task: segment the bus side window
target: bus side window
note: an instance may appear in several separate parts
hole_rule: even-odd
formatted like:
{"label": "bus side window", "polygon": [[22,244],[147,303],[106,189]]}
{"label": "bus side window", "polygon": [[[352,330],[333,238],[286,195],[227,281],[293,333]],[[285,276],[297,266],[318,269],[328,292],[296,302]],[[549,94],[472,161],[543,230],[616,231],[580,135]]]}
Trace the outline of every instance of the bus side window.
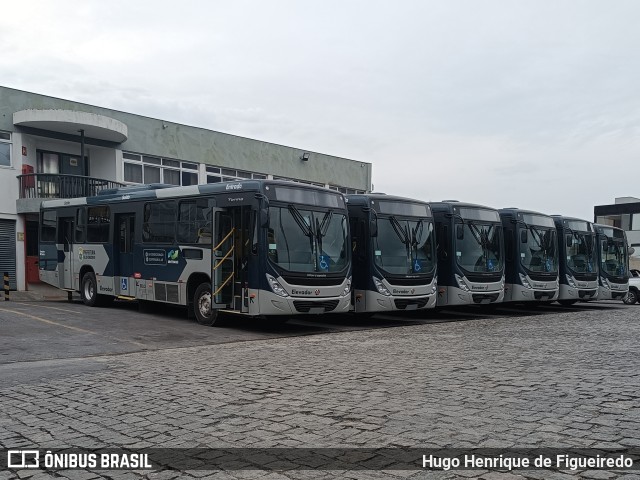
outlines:
{"label": "bus side window", "polygon": [[85,208],[81,207],[82,208],[78,208],[76,215],[75,236],[75,243],[84,243],[85,239],[86,219],[86,212]]}
{"label": "bus side window", "polygon": [[57,215],[56,211],[50,210],[42,213],[41,225],[40,240],[42,242],[55,242],[56,237],[56,233]]}
{"label": "bus side window", "polygon": [[179,205],[177,231],[177,242],[183,244],[211,244],[211,211],[206,199],[181,201]]}
{"label": "bus side window", "polygon": [[172,201],[161,201],[159,202],[148,203],[144,205],[143,238],[143,242],[148,243],[174,243],[175,226],[177,222],[177,213],[176,202]]}
{"label": "bus side window", "polygon": [[98,206],[96,207],[89,207],[87,210],[87,242],[92,243],[105,243],[109,241],[110,210],[108,206]]}

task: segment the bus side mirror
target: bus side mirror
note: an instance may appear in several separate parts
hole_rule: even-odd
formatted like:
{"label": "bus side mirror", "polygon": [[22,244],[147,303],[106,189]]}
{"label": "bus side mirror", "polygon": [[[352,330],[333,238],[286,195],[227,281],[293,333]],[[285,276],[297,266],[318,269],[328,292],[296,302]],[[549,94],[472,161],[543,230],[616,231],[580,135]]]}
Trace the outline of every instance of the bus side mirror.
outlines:
{"label": "bus side mirror", "polygon": [[464,239],[464,234],[463,225],[458,224],[457,226],[456,224],[456,237],[459,241],[460,240]]}
{"label": "bus side mirror", "polygon": [[566,239],[566,245],[567,247],[571,247],[573,243],[572,241],[572,237],[571,236],[567,236]]}
{"label": "bus side mirror", "polygon": [[527,243],[528,241],[528,234],[526,230],[521,230],[520,237],[521,243]]}
{"label": "bus side mirror", "polygon": [[369,224],[370,237],[377,237],[378,233],[378,228],[377,221],[375,218],[371,218]]}
{"label": "bus side mirror", "polygon": [[605,240],[603,240],[602,243],[602,251],[605,252],[607,251],[608,247],[608,242]]}
{"label": "bus side mirror", "polygon": [[269,224],[269,209],[266,207],[262,207],[264,208],[260,208],[260,223],[261,227],[267,227]]}
{"label": "bus side mirror", "polygon": [[630,247],[628,250],[628,256],[632,256],[635,252],[635,248],[634,247]]}

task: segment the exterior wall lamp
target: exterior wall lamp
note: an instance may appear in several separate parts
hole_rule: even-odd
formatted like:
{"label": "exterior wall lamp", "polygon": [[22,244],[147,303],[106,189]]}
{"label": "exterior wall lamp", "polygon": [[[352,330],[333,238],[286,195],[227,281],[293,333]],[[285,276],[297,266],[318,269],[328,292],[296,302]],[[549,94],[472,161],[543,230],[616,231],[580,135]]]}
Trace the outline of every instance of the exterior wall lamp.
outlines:
{"label": "exterior wall lamp", "polygon": [[301,155],[300,160],[305,161],[309,161],[310,155],[310,154],[311,153],[305,152]]}

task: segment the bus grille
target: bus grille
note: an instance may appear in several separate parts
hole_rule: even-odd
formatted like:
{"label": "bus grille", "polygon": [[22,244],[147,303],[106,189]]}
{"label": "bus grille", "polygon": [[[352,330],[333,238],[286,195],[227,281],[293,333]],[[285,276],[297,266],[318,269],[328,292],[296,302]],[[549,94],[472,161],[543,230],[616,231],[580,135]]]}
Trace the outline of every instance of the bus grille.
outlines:
{"label": "bus grille", "polygon": [[167,301],[177,303],[179,300],[179,296],[178,285],[169,285],[169,283],[166,287],[167,291]]}
{"label": "bus grille", "polygon": [[537,300],[551,300],[555,295],[556,291],[555,290],[553,291],[534,291],[534,298]]}
{"label": "bus grille", "polygon": [[590,297],[594,297],[597,291],[598,290],[578,290],[579,298]]}
{"label": "bus grille", "polygon": [[295,309],[299,312],[303,313],[307,313],[313,308],[323,308],[325,312],[329,312],[334,310],[337,306],[340,300],[328,300],[326,301],[318,301],[320,302],[312,301],[295,301],[293,302]]}
{"label": "bus grille", "polygon": [[408,306],[416,305],[416,308],[423,308],[427,305],[429,298],[409,299],[395,299],[394,301],[396,308],[402,310],[407,309]]}
{"label": "bus grille", "polygon": [[482,303],[487,301],[491,302],[495,302],[499,297],[501,293],[495,293],[491,294],[472,294],[472,296],[474,303]]}
{"label": "bus grille", "polygon": [[167,297],[166,290],[166,284],[159,283],[155,283],[154,285],[154,289],[155,299],[161,301],[166,301]]}

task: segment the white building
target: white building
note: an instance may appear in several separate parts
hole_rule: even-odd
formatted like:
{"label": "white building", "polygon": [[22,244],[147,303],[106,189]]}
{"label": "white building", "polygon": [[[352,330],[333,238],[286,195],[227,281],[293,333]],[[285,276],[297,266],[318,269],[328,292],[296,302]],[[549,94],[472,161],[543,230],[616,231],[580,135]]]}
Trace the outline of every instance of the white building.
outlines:
{"label": "white building", "polygon": [[594,207],[594,219],[596,223],[604,224],[614,226],[625,230],[628,243],[635,251],[630,258],[630,268],[640,268],[640,198],[632,197],[619,197],[614,199],[614,204],[608,205],[600,205]]}
{"label": "white building", "polygon": [[176,185],[211,183],[240,178],[281,178],[319,185],[349,193],[369,191],[371,183],[371,164],[332,156],[297,148],[283,146],[161,120],[7,88],[0,86],[0,273],[9,271],[12,289],[28,290],[28,284],[38,282],[38,211],[42,199],[65,198],[92,195],[102,189],[125,184],[146,183],[162,183]]}

